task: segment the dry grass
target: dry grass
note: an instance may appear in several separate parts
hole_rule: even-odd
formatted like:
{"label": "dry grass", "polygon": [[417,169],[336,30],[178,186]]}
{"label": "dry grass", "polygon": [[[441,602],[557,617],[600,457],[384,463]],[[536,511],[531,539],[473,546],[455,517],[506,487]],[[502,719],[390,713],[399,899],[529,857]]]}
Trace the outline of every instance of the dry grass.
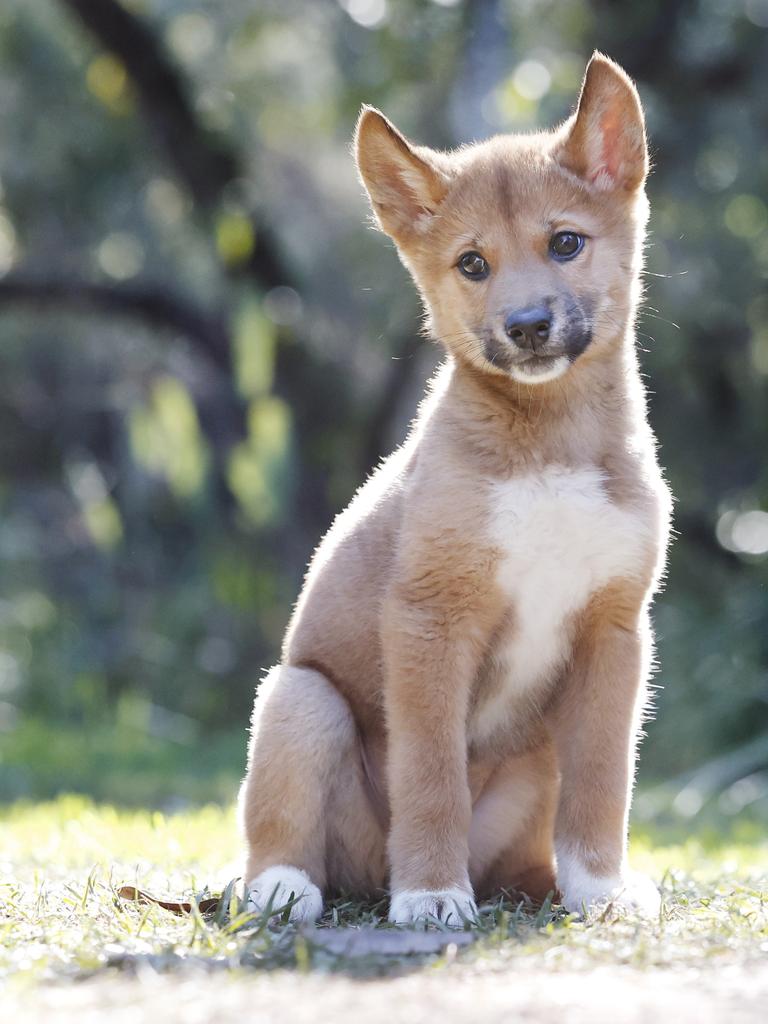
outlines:
{"label": "dry grass", "polygon": [[85,1019],[122,1006],[130,1019],[145,1019],[152,1004],[168,1019],[230,1019],[257,1010],[260,1019],[382,1019],[418,1020],[441,1007],[442,1019],[474,1019],[468,1008],[475,1005],[478,1018],[501,1019],[512,1007],[522,1019],[546,1020],[561,1005],[563,1020],[646,1020],[664,1008],[663,1020],[758,1020],[768,992],[767,840],[750,837],[705,848],[698,839],[652,847],[644,840],[633,844],[633,864],[661,881],[665,902],[659,920],[649,923],[631,919],[584,924],[551,905],[539,910],[502,901],[484,906],[480,926],[468,934],[395,932],[385,923],[386,901],[364,904],[336,901],[317,929],[303,932],[245,913],[232,885],[215,914],[176,916],[161,908],[122,901],[115,893],[120,884],[136,885],[158,895],[179,897],[223,891],[238,873],[238,849],[233,810],[213,807],[172,815],[99,806],[76,796],[45,804],[16,805],[0,813],[0,975],[7,984],[6,1009],[17,1009],[29,1019]]}

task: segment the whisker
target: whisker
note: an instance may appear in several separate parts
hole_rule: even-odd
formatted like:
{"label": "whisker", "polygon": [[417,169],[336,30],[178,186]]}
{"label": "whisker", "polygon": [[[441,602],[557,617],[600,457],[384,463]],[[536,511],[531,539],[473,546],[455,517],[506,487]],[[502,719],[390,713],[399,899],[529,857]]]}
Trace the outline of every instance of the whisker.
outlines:
{"label": "whisker", "polygon": [[680,330],[680,325],[660,315],[650,312],[647,309],[640,314],[645,315],[664,322],[677,329]]}

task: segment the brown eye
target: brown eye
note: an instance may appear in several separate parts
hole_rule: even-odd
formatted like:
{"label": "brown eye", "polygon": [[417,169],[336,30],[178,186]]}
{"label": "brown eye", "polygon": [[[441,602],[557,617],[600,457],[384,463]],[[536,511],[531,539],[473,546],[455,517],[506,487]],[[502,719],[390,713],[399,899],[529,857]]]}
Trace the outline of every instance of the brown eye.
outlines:
{"label": "brown eye", "polygon": [[563,231],[555,234],[550,238],[549,246],[549,250],[554,259],[561,261],[566,261],[575,257],[583,248],[585,240],[583,236],[575,232],[567,231]]}
{"label": "brown eye", "polygon": [[490,272],[490,268],[486,260],[477,251],[471,251],[463,254],[459,259],[457,266],[461,273],[471,280],[477,281],[486,278]]}

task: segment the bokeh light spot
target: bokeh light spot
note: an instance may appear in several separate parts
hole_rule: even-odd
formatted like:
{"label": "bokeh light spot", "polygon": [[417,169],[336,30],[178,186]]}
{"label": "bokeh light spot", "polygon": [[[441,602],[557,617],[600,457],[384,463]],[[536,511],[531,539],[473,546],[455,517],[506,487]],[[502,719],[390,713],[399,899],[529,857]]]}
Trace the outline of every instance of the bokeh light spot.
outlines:
{"label": "bokeh light spot", "polygon": [[276,520],[281,513],[291,429],[291,414],[287,405],[278,397],[264,397],[250,404],[248,416],[249,435],[247,440],[234,448],[230,457],[228,477],[230,484],[247,519],[254,525],[262,525]]}
{"label": "bokeh light spot", "polygon": [[752,336],[750,343],[750,352],[752,364],[757,372],[762,375],[768,376],[768,331],[761,331]]}
{"label": "bokeh light spot", "polygon": [[739,171],[739,162],[732,143],[729,149],[726,145],[720,145],[706,149],[698,155],[695,165],[695,174],[698,184],[707,191],[715,192],[724,190],[732,185],[736,179]]}
{"label": "bokeh light spot", "polygon": [[541,62],[533,60],[526,60],[519,64],[514,73],[512,79],[514,87],[523,98],[532,101],[538,101],[548,92],[551,84],[551,76],[549,71]]}
{"label": "bokeh light spot", "polygon": [[761,234],[768,224],[768,211],[764,203],[756,195],[742,194],[732,198],[726,206],[724,218],[726,226],[730,232],[738,237],[750,239],[755,238]]}
{"label": "bokeh light spot", "polygon": [[215,41],[215,34],[210,20],[199,12],[190,12],[179,15],[172,20],[167,32],[168,45],[178,57],[189,62],[199,60],[207,55],[212,48]]}
{"label": "bokeh light spot", "polygon": [[243,263],[252,253],[255,243],[255,235],[251,221],[242,211],[230,210],[220,215],[216,225],[216,243],[218,251],[225,263],[232,265]]}
{"label": "bokeh light spot", "polygon": [[745,5],[745,13],[747,18],[754,24],[759,27],[768,28],[768,0],[746,0]]}
{"label": "bokeh light spot", "polygon": [[274,323],[281,326],[292,326],[300,321],[303,311],[303,305],[301,297],[294,289],[287,286],[278,286],[271,289],[264,298],[263,306],[266,316]]}
{"label": "bokeh light spot", "polygon": [[341,5],[355,22],[366,28],[373,28],[383,23],[387,16],[387,0],[340,0]]}
{"label": "bokeh light spot", "polygon": [[164,477],[175,494],[182,498],[189,498],[199,493],[204,483],[208,462],[207,452],[202,437],[195,407],[185,386],[178,380],[169,376],[164,376],[155,381],[149,404],[135,407],[131,412],[129,424],[132,450],[138,462],[149,470]]}
{"label": "bokeh light spot", "polygon": [[0,275],[6,273],[15,263],[17,256],[17,238],[15,230],[9,217],[0,209]]}
{"label": "bokeh light spot", "polygon": [[110,495],[104,478],[94,462],[69,464],[66,472],[68,483],[80,506],[82,520],[93,542],[99,547],[106,550],[112,549],[119,543],[123,536],[122,520],[117,507]]}
{"label": "bokeh light spot", "polygon": [[178,224],[190,212],[191,204],[178,187],[167,178],[157,177],[151,180],[145,189],[145,201],[148,212],[153,219],[169,227]]}
{"label": "bokeh light spot", "polygon": [[137,237],[127,232],[114,232],[107,236],[97,248],[97,260],[102,270],[111,277],[117,280],[127,280],[137,275],[143,266],[144,260],[144,248]]}
{"label": "bokeh light spot", "polygon": [[256,299],[250,298],[241,304],[234,321],[234,346],[236,377],[239,391],[243,396],[254,397],[266,394],[271,389],[274,375],[275,347],[275,334],[273,325],[264,314],[261,304]]}
{"label": "bokeh light spot", "polygon": [[735,553],[753,556],[763,556],[768,554],[768,512],[754,509],[745,511],[731,510],[725,512],[718,521],[716,531],[717,538],[722,547]]}
{"label": "bokeh light spot", "polygon": [[86,83],[89,90],[97,99],[113,113],[118,114],[123,114],[129,111],[131,106],[128,90],[128,78],[123,64],[110,54],[103,54],[93,59],[88,66],[86,73]]}

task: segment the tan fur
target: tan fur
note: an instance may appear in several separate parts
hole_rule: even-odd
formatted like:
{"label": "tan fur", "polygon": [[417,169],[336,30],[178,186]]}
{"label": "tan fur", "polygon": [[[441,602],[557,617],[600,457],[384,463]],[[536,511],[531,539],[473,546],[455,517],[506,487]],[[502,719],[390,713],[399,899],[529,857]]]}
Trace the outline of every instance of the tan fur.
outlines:
{"label": "tan fur", "polygon": [[[356,135],[357,162],[379,225],[394,238],[424,300],[431,331],[448,353],[404,445],[380,466],[333,525],[314,555],[285,640],[282,661],[257,696],[248,773],[240,798],[249,851],[247,880],[278,864],[302,869],[319,889],[393,890],[393,918],[407,921],[432,907],[447,917],[451,902],[472,910],[472,895],[522,889],[538,899],[555,886],[555,843],[560,853],[560,889],[571,908],[608,899],[648,910],[648,886],[635,886],[625,866],[626,834],[636,743],[649,666],[648,604],[663,565],[670,501],[657,465],[635,356],[633,330],[647,204],[642,187],[648,165],[642,115],[635,88],[616,65],[596,54],[588,69],[577,114],[553,133],[495,138],[446,155],[412,145],[377,111],[363,110]],[[506,367],[502,317],[545,296],[552,303],[555,345],[574,301],[592,327],[591,342],[559,379],[527,384]],[[568,229],[589,235],[584,251],[570,263],[556,264],[547,251],[551,234]],[[478,249],[491,265],[487,281],[466,281],[455,267],[461,253]],[[551,600],[564,611],[552,634],[536,639],[536,602],[544,615]],[[549,584],[551,542],[564,560],[562,586]],[[550,658],[540,672],[514,659],[539,655]],[[592,528],[592,511],[606,525],[604,538]]]}

